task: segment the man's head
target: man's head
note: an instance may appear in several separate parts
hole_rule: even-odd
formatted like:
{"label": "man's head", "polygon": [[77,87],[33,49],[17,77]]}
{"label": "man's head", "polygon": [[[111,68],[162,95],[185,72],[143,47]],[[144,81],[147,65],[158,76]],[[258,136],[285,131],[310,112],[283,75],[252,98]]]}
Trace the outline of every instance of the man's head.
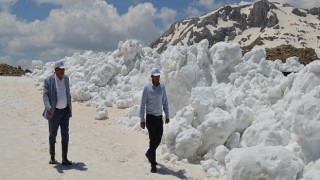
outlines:
{"label": "man's head", "polygon": [[65,69],[65,65],[63,60],[58,60],[60,61],[56,61],[54,67],[55,68],[55,72],[58,78],[61,79],[62,79],[62,78],[64,75]]}
{"label": "man's head", "polygon": [[151,72],[151,76],[153,85],[157,86],[158,84],[159,86],[160,80],[160,73],[161,73],[159,68],[152,68]]}

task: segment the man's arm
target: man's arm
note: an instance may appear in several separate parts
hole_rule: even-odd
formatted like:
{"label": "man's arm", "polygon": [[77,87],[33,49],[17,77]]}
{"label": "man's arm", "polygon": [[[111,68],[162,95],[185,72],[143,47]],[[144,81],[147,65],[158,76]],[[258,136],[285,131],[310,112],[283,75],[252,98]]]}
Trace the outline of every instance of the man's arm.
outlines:
{"label": "man's arm", "polygon": [[46,109],[48,115],[48,119],[52,119],[51,118],[53,114],[53,110],[50,103],[49,94],[49,79],[47,79],[49,78],[45,79],[44,83],[43,92],[43,100],[45,108],[45,111]]}
{"label": "man's arm", "polygon": [[68,96],[68,100],[66,101],[69,101],[69,105],[68,103],[70,116],[71,118],[72,116],[72,103],[71,98],[70,87],[70,83],[69,78],[70,77],[66,76],[67,84],[66,83],[67,87],[66,85]]}
{"label": "man's arm", "polygon": [[140,109],[140,119],[141,121],[140,126],[143,130],[145,127],[145,116],[144,118],[145,114],[146,105],[147,97],[147,87],[145,87],[143,91],[141,100]]}
{"label": "man's arm", "polygon": [[169,123],[170,119],[169,118],[169,109],[168,100],[167,98],[165,86],[163,86],[163,92],[164,90],[162,100],[163,107],[163,111],[165,112],[166,119],[165,122],[166,124]]}

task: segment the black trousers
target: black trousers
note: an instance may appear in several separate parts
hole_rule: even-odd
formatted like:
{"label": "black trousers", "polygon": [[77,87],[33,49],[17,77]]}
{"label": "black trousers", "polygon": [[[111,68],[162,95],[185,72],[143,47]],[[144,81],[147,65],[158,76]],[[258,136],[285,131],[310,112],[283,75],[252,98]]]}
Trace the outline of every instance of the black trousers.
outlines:
{"label": "black trousers", "polygon": [[148,156],[149,154],[151,166],[155,166],[156,164],[156,150],[160,144],[163,133],[163,121],[162,116],[155,116],[147,114],[146,117],[146,126],[148,130],[149,136],[149,148],[147,152]]}

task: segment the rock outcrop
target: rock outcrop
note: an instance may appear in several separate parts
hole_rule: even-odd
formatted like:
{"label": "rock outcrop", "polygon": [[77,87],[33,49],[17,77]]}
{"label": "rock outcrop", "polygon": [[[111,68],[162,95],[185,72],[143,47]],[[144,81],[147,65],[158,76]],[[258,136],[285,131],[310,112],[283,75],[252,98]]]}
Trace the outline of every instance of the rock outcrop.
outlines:
{"label": "rock outcrop", "polygon": [[307,64],[313,61],[318,59],[314,49],[310,48],[296,48],[290,45],[283,45],[273,48],[267,48],[266,51],[267,56],[266,59],[269,60],[277,60],[277,59],[282,61],[285,62],[287,58],[295,56],[299,58],[299,62],[302,64]]}
{"label": "rock outcrop", "polygon": [[0,76],[21,76],[28,72],[32,72],[31,71],[27,69],[28,70],[23,70],[20,66],[16,67],[11,66],[6,64],[1,63],[0,66]]}

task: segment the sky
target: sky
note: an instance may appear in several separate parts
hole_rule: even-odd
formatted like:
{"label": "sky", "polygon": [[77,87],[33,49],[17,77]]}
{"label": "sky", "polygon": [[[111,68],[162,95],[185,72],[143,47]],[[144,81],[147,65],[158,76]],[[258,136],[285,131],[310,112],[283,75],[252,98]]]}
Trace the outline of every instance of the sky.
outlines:
{"label": "sky", "polygon": [[[119,41],[124,41],[130,39],[136,39],[143,45],[148,46],[170,27],[172,23],[188,18],[202,15],[226,4],[244,2],[239,0],[153,0],[151,1],[139,0],[52,0],[0,0],[0,63],[4,63],[25,68],[31,67],[31,60],[37,60],[50,61],[64,58],[85,50],[102,51],[112,51],[118,48]],[[290,3],[298,7],[310,8],[311,7],[320,6],[320,1],[316,0],[274,0],[283,3]],[[247,0],[247,2],[252,2],[255,0]]]}

